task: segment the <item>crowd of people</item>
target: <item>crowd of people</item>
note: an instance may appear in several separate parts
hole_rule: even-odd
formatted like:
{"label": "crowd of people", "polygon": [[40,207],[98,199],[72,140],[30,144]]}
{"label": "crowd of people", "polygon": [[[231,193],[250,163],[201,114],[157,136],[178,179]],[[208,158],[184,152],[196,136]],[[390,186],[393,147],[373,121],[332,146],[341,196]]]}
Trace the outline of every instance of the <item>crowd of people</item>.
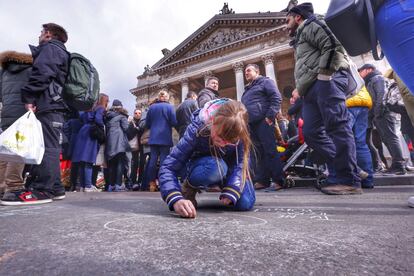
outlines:
{"label": "crowd of people", "polygon": [[[169,92],[162,89],[146,110],[135,109],[131,117],[120,100],[114,99],[111,104],[108,95],[101,93],[95,106],[89,112],[68,111],[62,100],[53,98],[49,92],[51,84],[63,85],[67,74],[68,56],[64,43],[68,40],[66,32],[61,26],[51,23],[43,25],[38,47],[31,47],[32,55],[10,52],[0,55],[3,109],[1,116],[2,130],[6,129],[28,110],[33,110],[42,125],[45,147],[44,157],[40,165],[30,166],[20,163],[0,161],[0,181],[3,205],[21,205],[45,203],[65,198],[65,190],[62,184],[59,165],[59,160],[71,160],[71,166],[69,191],[81,192],[160,191],[163,199],[171,210],[184,217],[195,217],[197,205],[196,194],[203,190],[220,192],[219,200],[225,205],[231,206],[236,210],[251,210],[255,203],[255,190],[270,188],[274,190],[283,189],[285,176],[282,159],[278,147],[301,132],[306,143],[312,150],[307,162],[326,166],[327,181],[320,191],[330,195],[362,194],[362,188],[374,188],[375,173],[402,175],[414,170],[410,158],[404,158],[403,154],[414,141],[414,116],[412,86],[410,76],[401,80],[395,71],[380,72],[373,64],[364,64],[354,74],[350,68],[354,65],[343,47],[323,21],[314,16],[312,3],[303,3],[290,9],[286,18],[287,30],[292,38],[291,44],[295,53],[295,89],[290,100],[291,106],[285,115],[281,110],[282,97],[274,81],[262,75],[257,64],[248,64],[244,70],[247,85],[240,101],[222,98],[219,89],[220,80],[216,77],[209,77],[204,88],[198,93],[191,91],[177,109],[169,101]],[[383,143],[392,157],[390,163],[384,156]],[[97,177],[103,174],[105,186],[97,186]],[[173,128],[177,131],[179,139],[174,147]],[[400,129],[406,142],[399,138]],[[396,70],[398,64],[390,62]],[[414,71],[406,66],[403,70]]]}

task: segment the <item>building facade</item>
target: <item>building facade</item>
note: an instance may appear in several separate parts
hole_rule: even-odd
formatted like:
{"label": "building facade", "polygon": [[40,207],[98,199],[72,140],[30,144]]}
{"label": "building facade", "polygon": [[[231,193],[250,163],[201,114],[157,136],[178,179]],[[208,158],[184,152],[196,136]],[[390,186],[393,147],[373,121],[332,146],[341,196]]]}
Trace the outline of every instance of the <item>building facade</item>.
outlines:
{"label": "building facade", "polygon": [[[167,89],[171,96],[170,102],[176,105],[183,101],[189,91],[199,92],[205,85],[205,80],[210,76],[217,76],[220,81],[219,96],[240,100],[244,91],[244,87],[247,83],[244,77],[244,67],[251,62],[259,65],[261,73],[275,81],[283,97],[282,112],[287,110],[291,93],[294,88],[294,62],[293,49],[289,46],[290,38],[285,29],[286,12],[246,13],[236,14],[225,5],[221,14],[216,15],[170,52],[167,48],[162,50],[164,56],[151,67],[147,66],[143,74],[137,77],[138,81],[137,87],[129,91],[136,96],[136,106],[140,108],[146,108],[151,100],[155,99],[160,89]],[[358,66],[373,60],[371,55],[365,55],[354,59]],[[387,61],[380,61],[380,68],[387,67]]]}

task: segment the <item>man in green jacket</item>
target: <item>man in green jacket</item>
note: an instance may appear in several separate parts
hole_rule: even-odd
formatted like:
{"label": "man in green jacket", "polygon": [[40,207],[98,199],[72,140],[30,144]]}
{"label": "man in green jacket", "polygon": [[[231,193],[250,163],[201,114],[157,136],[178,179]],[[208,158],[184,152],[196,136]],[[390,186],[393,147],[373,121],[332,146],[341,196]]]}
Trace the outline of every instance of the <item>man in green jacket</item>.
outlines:
{"label": "man in green jacket", "polygon": [[296,87],[300,96],[304,99],[303,111],[304,125],[303,130],[306,142],[314,151],[313,160],[322,163],[328,163],[329,172],[328,185],[321,190],[326,194],[362,194],[361,185],[356,162],[356,149],[353,134],[348,123],[348,115],[345,103],[345,95],[348,89],[349,77],[349,65],[344,49],[323,21],[318,20],[313,13],[313,7],[311,3],[303,3],[290,9],[287,15],[287,30],[294,39],[291,43],[295,51],[295,75]]}

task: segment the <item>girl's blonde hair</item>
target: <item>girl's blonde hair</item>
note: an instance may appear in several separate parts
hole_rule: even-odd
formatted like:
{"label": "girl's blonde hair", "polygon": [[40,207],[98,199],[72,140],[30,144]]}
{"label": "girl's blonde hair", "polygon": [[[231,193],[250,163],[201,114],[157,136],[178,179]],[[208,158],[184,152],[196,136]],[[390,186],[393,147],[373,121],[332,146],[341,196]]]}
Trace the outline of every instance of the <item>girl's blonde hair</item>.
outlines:
{"label": "girl's blonde hair", "polygon": [[248,126],[248,115],[247,111],[245,107],[241,102],[233,101],[229,101],[221,106],[217,111],[214,116],[213,120],[212,125],[216,134],[222,139],[234,144],[241,142],[243,143],[243,158],[242,181],[242,188],[244,185],[246,180],[250,179],[249,168],[249,161],[250,151],[252,143],[250,138]]}

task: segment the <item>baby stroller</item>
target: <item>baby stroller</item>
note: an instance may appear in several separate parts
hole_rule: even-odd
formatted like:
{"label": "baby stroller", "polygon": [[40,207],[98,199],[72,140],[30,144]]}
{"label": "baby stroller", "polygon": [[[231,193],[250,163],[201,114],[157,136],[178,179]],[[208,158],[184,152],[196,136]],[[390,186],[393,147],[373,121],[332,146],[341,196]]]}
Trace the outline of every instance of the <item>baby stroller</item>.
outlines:
{"label": "baby stroller", "polygon": [[284,188],[290,188],[296,186],[296,180],[303,178],[315,180],[314,184],[317,189],[319,189],[326,184],[327,176],[325,173],[325,166],[311,161],[313,150],[305,143],[303,133],[303,120],[299,118],[298,125],[298,135],[291,138],[285,143],[281,145],[283,153],[281,155],[282,162],[284,163],[283,170],[285,177]]}

